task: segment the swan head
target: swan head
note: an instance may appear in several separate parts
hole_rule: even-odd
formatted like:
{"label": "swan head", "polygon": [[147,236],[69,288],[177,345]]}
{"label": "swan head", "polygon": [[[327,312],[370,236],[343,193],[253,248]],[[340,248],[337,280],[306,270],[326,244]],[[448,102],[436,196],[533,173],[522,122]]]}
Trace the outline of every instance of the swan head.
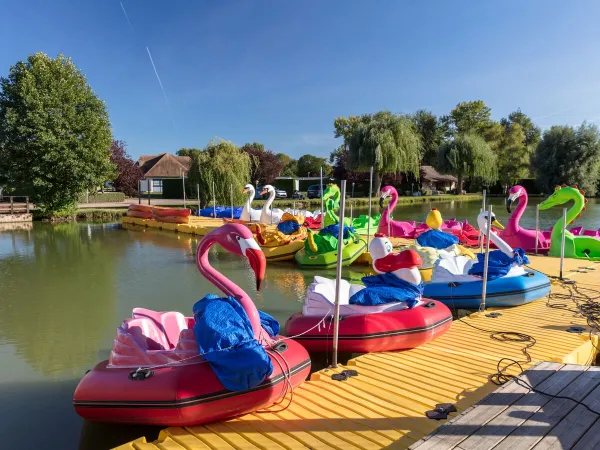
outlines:
{"label": "swan head", "polygon": [[383,206],[384,200],[392,195],[392,193],[397,193],[396,189],[392,186],[384,186],[381,190],[381,195],[379,200],[379,204],[381,208],[385,207]]}
{"label": "swan head", "polygon": [[269,193],[270,194],[275,192],[275,190],[273,186],[271,185],[265,185],[264,187],[263,185],[263,189],[260,193],[260,195],[265,195],[263,194]]}
{"label": "swan head", "polygon": [[[487,230],[488,216],[488,211],[482,211],[477,217],[477,222],[480,230]],[[497,220],[495,215],[492,211],[491,218],[491,224],[502,231],[504,228]]]}
{"label": "swan head", "polygon": [[382,233],[376,233],[374,237],[369,245],[369,251],[374,262],[379,259],[383,258],[393,251],[393,247],[389,239]]}
{"label": "swan head", "polygon": [[432,208],[430,212],[428,214],[426,218],[426,223],[429,227],[429,228],[440,231],[443,223],[443,220],[441,214],[437,208]]}
{"label": "swan head", "polygon": [[518,199],[521,195],[525,193],[525,189],[521,186],[520,185],[516,185],[510,188],[508,195],[509,194],[506,200],[506,206],[508,213],[511,213],[511,206],[514,201]]}
{"label": "swan head", "polygon": [[257,290],[259,290],[264,279],[266,268],[266,259],[264,254],[260,247],[254,238],[252,232],[244,225],[232,223],[234,224],[226,224],[214,230],[205,236],[203,240],[207,239],[219,244],[226,250],[230,252],[247,258],[252,269],[255,274]]}
{"label": "swan head", "polygon": [[255,193],[255,189],[253,185],[251,184],[246,184],[243,189],[242,193],[250,193],[251,195]]}
{"label": "swan head", "polygon": [[419,254],[415,250],[410,249],[395,253],[391,253],[380,259],[373,261],[373,266],[376,272],[381,273],[387,273],[391,272],[395,275],[404,280],[414,284],[419,284],[421,281],[421,276],[418,269],[422,264],[422,260]]}

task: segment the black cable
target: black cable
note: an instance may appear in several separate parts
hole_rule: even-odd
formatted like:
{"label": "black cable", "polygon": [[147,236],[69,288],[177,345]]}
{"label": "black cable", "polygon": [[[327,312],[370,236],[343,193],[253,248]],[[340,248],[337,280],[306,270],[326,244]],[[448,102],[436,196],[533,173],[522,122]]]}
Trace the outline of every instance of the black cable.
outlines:
{"label": "black cable", "polygon": [[[459,321],[477,330],[488,333],[491,339],[501,342],[520,342],[527,343],[521,350],[526,359],[519,361],[509,358],[501,358],[497,364],[497,372],[490,377],[491,381],[497,385],[502,385],[511,380],[527,388],[533,392],[552,398],[568,400],[584,407],[593,414],[600,415],[600,412],[593,410],[584,403],[571,397],[550,394],[535,388],[526,381],[518,377],[525,371],[520,363],[529,364],[532,360],[529,350],[537,343],[534,337],[524,333],[509,331],[494,331],[481,328],[471,324],[460,318]],[[587,287],[579,287],[575,282],[571,284],[560,283],[568,290],[568,294],[560,293],[552,293],[548,295],[547,307],[565,310],[580,315],[585,318],[590,329],[590,341],[596,350],[600,350],[594,343],[592,337],[593,329],[600,333],[600,303],[595,301],[600,299],[600,291]],[[575,303],[576,309],[570,308],[567,303],[551,303],[552,298],[567,300]],[[506,370],[516,365],[520,371],[519,375],[506,374]],[[451,295],[453,309],[457,312]],[[548,278],[561,279],[554,275]],[[509,363],[502,367],[505,362]],[[531,270],[535,270],[528,266]]]}

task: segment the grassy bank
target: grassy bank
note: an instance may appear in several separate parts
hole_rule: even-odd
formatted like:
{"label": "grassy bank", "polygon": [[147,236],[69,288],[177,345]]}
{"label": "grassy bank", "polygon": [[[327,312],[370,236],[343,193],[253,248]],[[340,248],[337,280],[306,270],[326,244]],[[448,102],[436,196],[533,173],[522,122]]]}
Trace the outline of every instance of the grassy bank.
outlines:
{"label": "grassy bank", "polygon": [[83,221],[96,221],[100,222],[105,221],[115,221],[126,215],[128,209],[124,208],[86,208],[84,209],[78,209],[73,215],[59,216],[49,216],[41,213],[37,210],[32,211],[33,220],[38,221],[45,221],[58,223],[63,222],[68,222],[76,220]]}

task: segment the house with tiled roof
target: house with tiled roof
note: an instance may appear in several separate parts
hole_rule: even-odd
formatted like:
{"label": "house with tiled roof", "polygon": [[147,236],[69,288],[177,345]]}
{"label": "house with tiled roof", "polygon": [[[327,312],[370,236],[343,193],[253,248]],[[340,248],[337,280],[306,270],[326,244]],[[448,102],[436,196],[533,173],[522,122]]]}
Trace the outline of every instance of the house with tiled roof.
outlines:
{"label": "house with tiled roof", "polygon": [[159,193],[163,193],[163,181],[166,179],[172,179],[181,178],[187,175],[191,165],[191,158],[187,156],[178,156],[168,153],[163,153],[158,155],[142,155],[137,162],[138,165],[144,173],[142,185],[142,191]]}
{"label": "house with tiled roof", "polygon": [[439,173],[436,169],[431,166],[421,166],[420,169],[421,186],[423,190],[434,190],[446,192],[456,188],[457,178],[451,175],[444,175]]}

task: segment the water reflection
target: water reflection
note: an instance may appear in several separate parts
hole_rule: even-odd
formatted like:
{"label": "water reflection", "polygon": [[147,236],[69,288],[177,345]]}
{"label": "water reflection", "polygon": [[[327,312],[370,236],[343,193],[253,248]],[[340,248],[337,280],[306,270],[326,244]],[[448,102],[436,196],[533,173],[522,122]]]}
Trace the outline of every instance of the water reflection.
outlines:
{"label": "water reflection", "polygon": [[[26,257],[20,252],[0,259],[0,343],[13,345],[16,353],[36,371],[46,375],[56,376],[62,374],[80,375],[82,367],[94,363],[107,329],[111,326],[114,303],[114,259],[118,253],[106,246],[102,238],[88,238],[83,227],[72,224],[63,224],[52,227],[44,227],[29,236],[30,240],[24,247],[31,246],[31,254]],[[94,234],[103,234],[103,229],[93,230]]]}

